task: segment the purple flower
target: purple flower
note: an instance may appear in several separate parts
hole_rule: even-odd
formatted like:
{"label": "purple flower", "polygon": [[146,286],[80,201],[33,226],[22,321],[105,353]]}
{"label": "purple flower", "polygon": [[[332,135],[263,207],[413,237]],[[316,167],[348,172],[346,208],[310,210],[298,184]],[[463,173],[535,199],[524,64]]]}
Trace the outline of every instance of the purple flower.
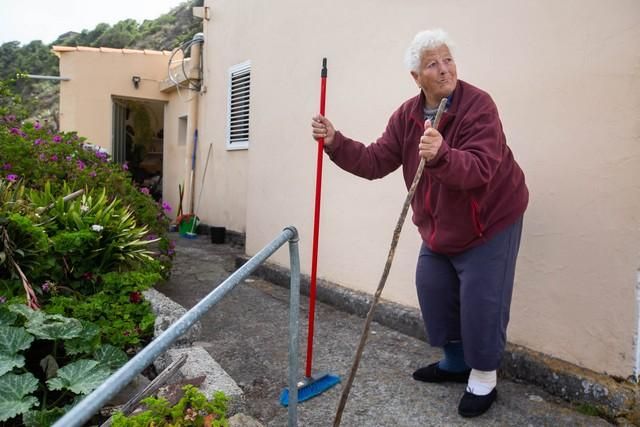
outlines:
{"label": "purple flower", "polygon": [[58,156],[54,154],[54,156],[53,154],[50,158],[51,161],[58,161]]}
{"label": "purple flower", "polygon": [[169,256],[173,256],[175,254],[175,250],[170,248],[169,250],[168,248],[167,255]]}
{"label": "purple flower", "polygon": [[122,168],[123,170],[128,171],[129,169],[129,167],[127,163],[126,162],[122,164]]}
{"label": "purple flower", "polygon": [[149,195],[150,193],[149,189],[146,187],[142,187],[141,189],[140,187],[140,192],[144,194]]}
{"label": "purple flower", "polygon": [[4,170],[10,170],[12,167],[13,166],[9,163],[5,163],[2,168]]}
{"label": "purple flower", "polygon": [[149,234],[146,236],[146,240],[155,240],[157,237],[157,235],[153,234]]}
{"label": "purple flower", "polygon": [[6,180],[8,180],[10,182],[14,182],[18,179],[18,175],[14,174],[9,174],[6,176]]}
{"label": "purple flower", "polygon": [[0,304],[2,304],[6,303],[6,297],[4,296],[0,296]]}
{"label": "purple flower", "polygon": [[46,160],[46,157],[44,153],[42,153],[39,155],[39,159],[42,161]]}
{"label": "purple flower", "polygon": [[41,129],[42,126],[41,125],[39,121],[37,119],[36,122],[34,126],[34,127],[36,130]]}
{"label": "purple flower", "polygon": [[162,202],[161,209],[166,213],[171,212],[172,209],[169,203],[167,202]]}
{"label": "purple flower", "polygon": [[86,166],[84,162],[82,160],[78,160],[77,162],[77,166],[79,170],[84,170]]}
{"label": "purple flower", "polygon": [[47,281],[44,282],[41,287],[43,292],[48,293],[51,289],[53,287],[53,283],[47,280]]}
{"label": "purple flower", "polygon": [[108,161],[107,160],[107,156],[108,156],[106,152],[98,151],[95,152],[96,157],[97,157],[104,162]]}
{"label": "purple flower", "polygon": [[56,135],[53,137],[53,141],[57,143],[58,143],[62,141],[62,137],[60,135]]}
{"label": "purple flower", "polygon": [[21,131],[20,130],[20,129],[13,127],[15,128],[11,128],[10,131],[11,134],[19,135]]}
{"label": "purple flower", "polygon": [[16,121],[16,116],[12,114],[9,115],[5,117],[5,121],[9,122],[13,122]]}
{"label": "purple flower", "polygon": [[42,140],[38,138],[39,139],[37,139],[34,141],[34,145],[39,145],[43,144],[43,141]]}
{"label": "purple flower", "polygon": [[67,156],[65,157],[66,161],[70,161],[72,160],[72,156]]}
{"label": "purple flower", "polygon": [[96,176],[96,172],[95,171],[91,171],[89,174],[90,177],[94,177]]}

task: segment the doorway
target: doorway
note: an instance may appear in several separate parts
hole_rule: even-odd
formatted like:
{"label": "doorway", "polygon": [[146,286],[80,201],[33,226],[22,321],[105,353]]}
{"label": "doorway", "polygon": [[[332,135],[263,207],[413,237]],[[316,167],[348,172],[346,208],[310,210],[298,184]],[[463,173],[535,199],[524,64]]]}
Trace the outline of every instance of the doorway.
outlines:
{"label": "doorway", "polygon": [[112,98],[113,108],[112,154],[114,162],[126,164],[135,183],[142,189],[146,189],[153,198],[158,201],[162,200],[163,162],[164,132],[164,102],[138,99],[118,98]]}

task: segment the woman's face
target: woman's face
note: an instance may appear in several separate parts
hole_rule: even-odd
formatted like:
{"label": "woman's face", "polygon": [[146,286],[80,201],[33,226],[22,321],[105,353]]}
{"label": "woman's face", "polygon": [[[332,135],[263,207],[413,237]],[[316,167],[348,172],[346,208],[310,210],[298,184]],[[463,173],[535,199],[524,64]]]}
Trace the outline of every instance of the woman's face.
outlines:
{"label": "woman's face", "polygon": [[444,44],[435,48],[423,51],[418,72],[412,71],[411,74],[418,85],[422,90],[427,98],[427,105],[432,106],[437,105],[442,98],[447,97],[452,93],[456,86],[457,82],[457,72],[456,65],[448,47]]}

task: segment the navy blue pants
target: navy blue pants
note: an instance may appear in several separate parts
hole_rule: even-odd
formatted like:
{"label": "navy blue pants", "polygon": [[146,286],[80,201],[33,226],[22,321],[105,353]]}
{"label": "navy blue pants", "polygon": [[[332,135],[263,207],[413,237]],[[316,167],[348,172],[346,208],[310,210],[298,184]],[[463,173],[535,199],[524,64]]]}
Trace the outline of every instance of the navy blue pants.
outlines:
{"label": "navy blue pants", "polygon": [[429,341],[432,346],[441,347],[452,341],[462,341],[466,363],[472,368],[485,371],[495,370],[499,367],[505,346],[516,263],[522,229],[522,217],[512,225],[481,245],[456,255],[449,256],[432,252],[423,244],[420,251],[416,272],[416,285],[419,302]]}

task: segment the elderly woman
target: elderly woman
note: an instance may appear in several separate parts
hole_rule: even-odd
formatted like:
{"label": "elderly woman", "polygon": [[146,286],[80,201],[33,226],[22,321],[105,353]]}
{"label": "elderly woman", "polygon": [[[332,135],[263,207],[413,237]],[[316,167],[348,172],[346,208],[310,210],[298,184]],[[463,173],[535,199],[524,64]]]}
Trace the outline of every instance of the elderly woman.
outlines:
{"label": "elderly woman", "polygon": [[[523,174],[506,142],[497,108],[488,93],[457,78],[456,64],[451,51],[453,45],[444,31],[438,29],[418,33],[406,52],[406,64],[420,91],[418,95],[406,101],[393,113],[383,134],[375,143],[365,145],[341,134],[325,116],[315,116],[312,121],[313,138],[324,138],[325,150],[333,162],[346,171],[367,179],[381,178],[401,167],[408,189],[415,174],[421,157],[426,160],[426,166],[412,202],[413,220],[422,238],[416,269],[417,294],[430,345],[443,348],[443,359],[414,371],[413,378],[427,382],[464,382],[468,385],[459,403],[458,413],[465,417],[478,416],[487,411],[496,399],[497,370],[504,352],[516,263],[524,214],[528,201],[528,192]],[[441,98],[447,98],[447,106],[437,130],[431,127]]]}

